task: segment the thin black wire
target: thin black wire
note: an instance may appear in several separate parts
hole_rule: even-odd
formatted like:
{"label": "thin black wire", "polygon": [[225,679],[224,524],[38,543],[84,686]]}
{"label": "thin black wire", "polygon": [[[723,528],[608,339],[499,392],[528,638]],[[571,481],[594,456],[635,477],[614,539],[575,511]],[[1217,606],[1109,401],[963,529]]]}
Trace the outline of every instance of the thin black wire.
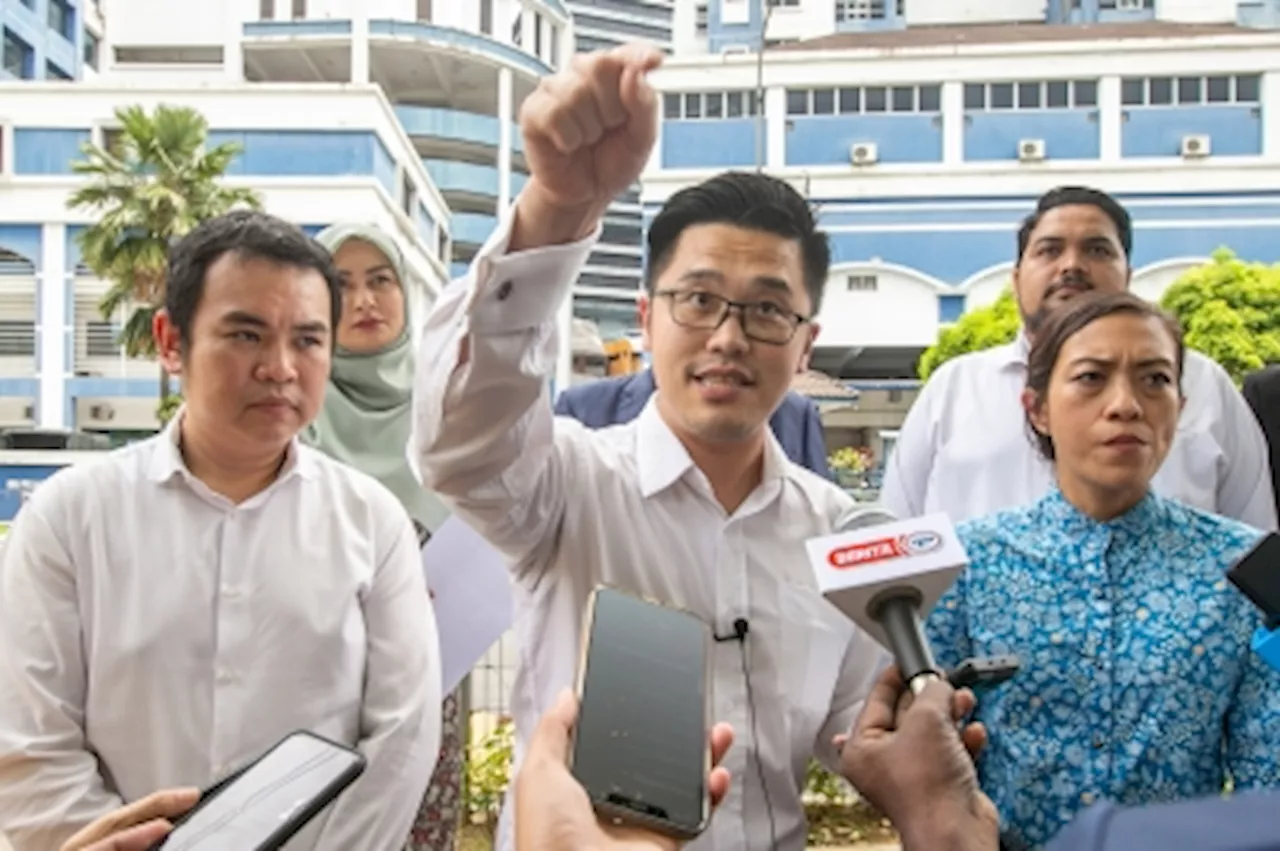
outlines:
{"label": "thin black wire", "polygon": [[755,758],[757,773],[763,793],[769,821],[771,842],[770,847],[771,851],[776,851],[777,845],[776,823],[759,750],[759,738],[753,693],[748,663],[745,636],[740,639],[741,658],[751,723],[753,746],[751,750]]}

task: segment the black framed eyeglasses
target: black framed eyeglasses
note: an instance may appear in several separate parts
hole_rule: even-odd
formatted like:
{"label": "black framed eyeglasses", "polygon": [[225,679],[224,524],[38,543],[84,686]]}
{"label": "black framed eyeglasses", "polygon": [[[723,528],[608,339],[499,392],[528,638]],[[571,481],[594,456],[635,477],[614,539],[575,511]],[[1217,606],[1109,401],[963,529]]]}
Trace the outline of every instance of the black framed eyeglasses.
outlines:
{"label": "black framed eyeglasses", "polygon": [[783,345],[791,341],[800,325],[810,321],[812,317],[807,317],[789,310],[772,301],[734,301],[712,293],[696,290],[665,289],[656,291],[653,295],[670,299],[672,319],[679,325],[692,329],[713,331],[719,328],[733,310],[737,309],[740,326],[745,336],[755,341],[771,345]]}

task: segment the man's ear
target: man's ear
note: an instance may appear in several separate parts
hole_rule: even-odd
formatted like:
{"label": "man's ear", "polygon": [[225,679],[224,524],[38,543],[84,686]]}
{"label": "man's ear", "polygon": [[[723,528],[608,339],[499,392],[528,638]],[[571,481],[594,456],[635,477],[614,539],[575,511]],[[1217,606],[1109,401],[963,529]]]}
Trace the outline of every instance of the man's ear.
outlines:
{"label": "man's ear", "polygon": [[158,357],[163,368],[171,375],[182,375],[182,344],[181,335],[177,327],[172,321],[165,308],[160,308],[153,317],[152,328],[153,337],[156,344]]}
{"label": "man's ear", "polygon": [[637,310],[642,336],[642,348],[646,351],[652,351],[650,328],[652,317],[652,302],[647,294],[642,294],[637,301]]}

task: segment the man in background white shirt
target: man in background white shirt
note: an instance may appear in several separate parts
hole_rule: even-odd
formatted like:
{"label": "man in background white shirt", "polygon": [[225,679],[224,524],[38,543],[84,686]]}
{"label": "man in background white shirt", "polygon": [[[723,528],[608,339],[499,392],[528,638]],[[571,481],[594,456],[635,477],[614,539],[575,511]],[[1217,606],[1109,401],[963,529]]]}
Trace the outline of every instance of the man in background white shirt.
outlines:
{"label": "man in background white shirt", "polygon": [[336,851],[385,851],[403,845],[432,771],[439,743],[441,692],[438,641],[413,528],[398,499],[372,478],[299,444],[295,436],[317,413],[327,384],[341,285],[327,252],[294,226],[263,213],[236,212],[202,224],[174,247],[170,259],[165,306],[153,327],[164,367],[182,377],[186,404],[163,434],[52,476],[21,510],[9,534],[0,579],[0,824],[18,851],[48,851],[100,816],[163,787],[206,787],[257,758],[286,734],[302,727],[361,750],[369,762],[363,776],[287,847]]}
{"label": "man in background white shirt", "polygon": [[[930,378],[908,414],[887,465],[882,494],[884,507],[905,518],[941,511],[958,521],[1037,501],[1052,486],[1052,466],[1039,455],[1028,432],[1022,402],[1030,340],[1049,311],[1083,291],[1119,292],[1128,288],[1131,275],[1132,224],[1128,212],[1108,194],[1086,187],[1061,187],[1044,195],[1018,232],[1018,258],[1012,284],[1025,327],[1010,345],[964,355],[942,365]],[[1159,494],[1269,530],[1277,528],[1266,443],[1255,418],[1223,368],[1205,356],[1188,349],[1182,382],[1186,403],[1170,453],[1152,483]]]}
{"label": "man in background white shirt", "polygon": [[[556,316],[600,232],[601,217],[612,199],[638,177],[654,142],[657,106],[644,74],[661,62],[660,52],[635,46],[575,59],[571,69],[544,80],[523,105],[521,119],[531,180],[463,278],[444,292],[428,320],[419,362],[436,366],[417,375],[414,445],[424,481],[509,559],[515,579],[520,660],[513,695],[518,761],[539,717],[574,680],[584,608],[593,586],[604,583],[684,607],[709,621],[718,637],[713,656],[713,715],[738,733],[725,764],[737,781],[695,849],[803,849],[806,829],[800,795],[812,755],[838,766],[832,735],[847,731],[884,661],[883,652],[818,594],[802,542],[829,531],[853,501],[836,486],[786,459],[767,422],[810,353],[829,262],[829,247],[803,199],[784,182],[756,174],[725,174],[673,196],[649,227],[648,294],[639,309],[659,389],[636,421],[595,431],[554,415],[547,394],[558,346]],[[510,849],[510,804],[504,810],[499,848]],[[739,618],[749,626],[745,635],[735,635]]]}

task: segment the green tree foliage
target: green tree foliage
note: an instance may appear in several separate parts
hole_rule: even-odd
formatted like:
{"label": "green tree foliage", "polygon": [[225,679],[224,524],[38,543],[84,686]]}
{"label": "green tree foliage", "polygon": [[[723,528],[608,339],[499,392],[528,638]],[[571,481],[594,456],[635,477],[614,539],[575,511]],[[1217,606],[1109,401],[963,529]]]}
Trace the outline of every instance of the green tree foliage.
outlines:
{"label": "green tree foliage", "polygon": [[[260,207],[260,202],[254,190],[223,186],[222,179],[241,148],[231,142],[206,150],[208,123],[200,113],[190,108],[159,105],[150,115],[140,106],[121,107],[115,114],[120,129],[107,149],[90,143],[81,147],[83,159],[72,162],[73,171],[88,180],[68,198],[68,207],[89,212],[95,222],[78,235],[83,261],[96,275],[109,283],[109,289],[99,305],[100,314],[109,321],[128,311],[119,339],[129,357],[154,356],[156,352],[151,330],[153,316],[164,303],[168,248],[202,222],[241,206]],[[160,408],[172,407],[169,374],[160,369]]]}
{"label": "green tree foliage", "polygon": [[964,312],[958,321],[941,330],[936,344],[928,348],[921,357],[918,366],[918,373],[921,380],[927,380],[936,369],[947,361],[964,354],[1006,344],[1015,339],[1021,323],[1018,307],[1011,290],[1005,290],[996,301],[987,306]]}
{"label": "green tree foliage", "polygon": [[1239,385],[1247,374],[1271,363],[1280,362],[1280,266],[1242,261],[1229,249],[1219,249],[1208,264],[1188,271],[1170,286],[1161,300],[1161,306],[1178,318],[1184,330],[1186,345],[1217,361]]}

